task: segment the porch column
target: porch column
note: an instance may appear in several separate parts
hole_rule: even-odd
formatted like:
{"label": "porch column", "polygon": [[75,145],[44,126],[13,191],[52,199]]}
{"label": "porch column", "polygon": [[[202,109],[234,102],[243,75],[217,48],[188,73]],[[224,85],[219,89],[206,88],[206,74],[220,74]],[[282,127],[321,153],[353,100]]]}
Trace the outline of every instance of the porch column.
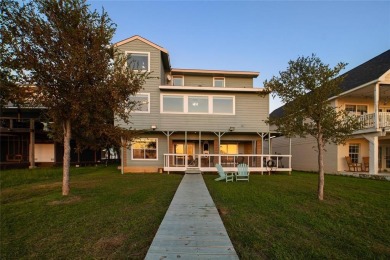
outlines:
{"label": "porch column", "polygon": [[29,157],[29,161],[30,165],[29,167],[30,169],[35,168],[35,124],[34,119],[30,119],[30,136]]}
{"label": "porch column", "polygon": [[379,157],[378,148],[379,148],[378,141],[378,136],[364,136],[369,142],[369,173],[370,175],[375,174],[377,174],[379,169],[378,166]]}
{"label": "porch column", "polygon": [[[214,134],[218,136],[218,156],[219,154],[218,159],[220,165],[221,163],[220,149],[221,141],[221,137],[226,133],[224,132],[214,132]],[[215,151],[214,152],[215,154]]]}
{"label": "porch column", "polygon": [[379,129],[379,84],[378,82],[375,86],[374,93],[374,106],[375,120],[374,125],[375,129]]}

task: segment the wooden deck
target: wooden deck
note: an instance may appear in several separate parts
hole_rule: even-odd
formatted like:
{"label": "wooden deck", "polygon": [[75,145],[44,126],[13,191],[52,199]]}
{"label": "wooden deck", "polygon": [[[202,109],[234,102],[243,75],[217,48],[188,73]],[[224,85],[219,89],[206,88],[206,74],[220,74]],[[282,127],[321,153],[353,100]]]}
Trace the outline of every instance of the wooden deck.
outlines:
{"label": "wooden deck", "polygon": [[236,253],[214,203],[205,185],[202,175],[198,174],[186,174],[183,178],[153,241],[149,249],[145,259],[213,259],[217,258],[222,259],[239,259]]}

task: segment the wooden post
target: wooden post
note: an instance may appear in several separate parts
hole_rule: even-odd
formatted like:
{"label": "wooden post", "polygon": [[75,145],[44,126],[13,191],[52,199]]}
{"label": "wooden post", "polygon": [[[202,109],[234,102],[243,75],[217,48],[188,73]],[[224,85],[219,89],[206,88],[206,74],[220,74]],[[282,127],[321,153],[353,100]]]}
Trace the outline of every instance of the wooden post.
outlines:
{"label": "wooden post", "polygon": [[35,168],[35,123],[34,119],[30,119],[30,138],[29,155],[29,161],[30,165],[29,167],[30,169]]}

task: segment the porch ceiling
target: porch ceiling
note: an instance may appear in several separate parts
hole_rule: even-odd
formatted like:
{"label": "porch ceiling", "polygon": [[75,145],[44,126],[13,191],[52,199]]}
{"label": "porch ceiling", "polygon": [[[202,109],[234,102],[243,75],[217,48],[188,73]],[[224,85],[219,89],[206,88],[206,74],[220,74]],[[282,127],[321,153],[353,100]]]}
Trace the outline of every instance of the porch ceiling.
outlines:
{"label": "porch ceiling", "polygon": [[[344,97],[365,98],[370,99],[374,99],[374,92],[375,84],[374,84],[367,86],[354,91],[349,93],[345,95],[342,96]],[[380,91],[379,96],[380,100],[385,100],[386,98],[389,99],[390,95],[390,84],[383,84],[385,85],[380,85]]]}

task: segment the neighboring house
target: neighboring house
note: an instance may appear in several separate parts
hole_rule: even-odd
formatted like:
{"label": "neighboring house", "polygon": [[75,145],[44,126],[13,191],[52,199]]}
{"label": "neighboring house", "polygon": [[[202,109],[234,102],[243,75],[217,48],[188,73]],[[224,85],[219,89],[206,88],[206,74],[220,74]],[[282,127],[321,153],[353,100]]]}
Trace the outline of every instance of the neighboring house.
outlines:
{"label": "neighboring house", "polygon": [[[341,86],[343,92],[338,96],[330,99],[331,104],[338,109],[344,109],[359,117],[362,127],[349,138],[345,145],[327,145],[324,158],[325,172],[330,173],[334,173],[354,170],[349,168],[345,157],[349,156],[354,163],[360,163],[364,168],[363,157],[367,158],[369,163],[367,171],[371,174],[376,174],[382,171],[390,171],[390,49],[342,75],[347,76]],[[292,146],[292,168],[296,170],[314,171],[318,171],[317,152],[312,148],[316,146],[315,138],[310,137],[305,138],[294,138],[291,140]],[[289,140],[283,137],[280,137],[272,139],[273,152],[286,152],[289,148]],[[271,118],[279,116],[283,113],[283,106],[270,113]],[[359,170],[362,170],[359,164]]]}
{"label": "neighboring house", "polygon": [[[17,107],[11,104],[1,110],[0,119],[0,169],[17,168],[33,168],[36,166],[49,166],[59,164],[63,162],[63,144],[57,143],[49,138],[47,129],[41,119],[45,110],[41,108]],[[71,145],[71,163],[75,165],[80,164],[94,164],[100,161],[101,156],[100,151],[85,150],[81,151],[76,151],[76,145],[72,140]]]}
{"label": "neighboring house", "polygon": [[[269,98],[268,94],[261,96],[263,89],[253,87],[253,79],[259,76],[259,72],[171,68],[168,51],[160,46],[139,36],[134,36],[114,44],[119,50],[125,52],[129,58],[129,65],[136,69],[150,71],[152,78],[148,79],[142,91],[133,98],[141,103],[138,110],[132,112],[131,119],[132,124],[128,125],[121,120],[114,123],[124,128],[145,129],[149,130],[137,139],[132,141],[130,149],[123,149],[122,170],[126,172],[187,171],[216,171],[215,164],[220,163],[228,170],[234,170],[239,162],[248,163],[252,170],[259,171],[265,170],[266,156],[262,154],[263,141],[269,134],[269,127],[264,123],[269,113]],[[279,156],[278,167],[289,171],[289,156]],[[207,57],[203,58],[207,63]]]}

